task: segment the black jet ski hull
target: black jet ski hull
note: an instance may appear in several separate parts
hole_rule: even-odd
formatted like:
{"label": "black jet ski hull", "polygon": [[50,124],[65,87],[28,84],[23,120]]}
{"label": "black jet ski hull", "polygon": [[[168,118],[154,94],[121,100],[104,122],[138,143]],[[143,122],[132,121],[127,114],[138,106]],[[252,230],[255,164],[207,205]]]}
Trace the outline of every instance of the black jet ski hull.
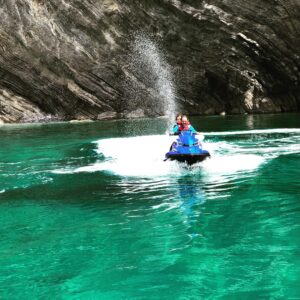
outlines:
{"label": "black jet ski hull", "polygon": [[211,156],[210,155],[209,153],[201,154],[179,154],[167,153],[166,155],[166,159],[168,159],[172,161],[176,160],[176,161],[188,164],[189,165],[195,164],[196,163],[201,162],[207,158]]}

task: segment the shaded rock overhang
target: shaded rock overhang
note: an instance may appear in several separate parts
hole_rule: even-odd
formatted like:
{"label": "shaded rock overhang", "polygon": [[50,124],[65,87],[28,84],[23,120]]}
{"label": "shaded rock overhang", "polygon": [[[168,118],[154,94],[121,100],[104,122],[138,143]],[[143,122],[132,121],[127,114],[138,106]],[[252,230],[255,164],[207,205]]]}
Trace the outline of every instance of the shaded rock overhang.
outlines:
{"label": "shaded rock overhang", "polygon": [[[300,111],[300,86],[300,5],[298,0],[261,0],[243,1],[215,0],[208,1],[170,0],[135,1],[121,0],[51,0],[8,0],[0,2],[0,122],[30,122],[52,120],[90,119],[94,120],[146,116],[160,116],[164,111],[156,106],[159,100],[155,89],[148,84],[145,76],[140,77],[131,66],[132,44],[137,35],[143,35],[156,42],[170,68],[178,110],[194,115],[227,113],[232,114]],[[139,101],[133,96],[136,92],[139,96]]]}

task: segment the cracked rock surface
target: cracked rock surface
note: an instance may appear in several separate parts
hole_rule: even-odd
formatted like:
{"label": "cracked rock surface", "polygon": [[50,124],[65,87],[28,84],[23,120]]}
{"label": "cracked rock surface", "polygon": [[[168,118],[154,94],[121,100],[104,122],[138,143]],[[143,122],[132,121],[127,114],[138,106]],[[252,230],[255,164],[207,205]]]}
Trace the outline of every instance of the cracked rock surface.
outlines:
{"label": "cracked rock surface", "polygon": [[186,0],[50,0],[0,0],[0,122],[33,122],[57,120],[113,119],[164,115],[164,109],[159,104],[159,95],[146,75],[148,71],[142,68],[137,72],[137,66],[132,67],[132,45],[137,34],[141,34],[154,41],[170,70],[177,109],[190,114],[249,113],[262,113],[300,111],[300,2],[296,0],[263,0],[241,1],[217,0],[196,1]]}

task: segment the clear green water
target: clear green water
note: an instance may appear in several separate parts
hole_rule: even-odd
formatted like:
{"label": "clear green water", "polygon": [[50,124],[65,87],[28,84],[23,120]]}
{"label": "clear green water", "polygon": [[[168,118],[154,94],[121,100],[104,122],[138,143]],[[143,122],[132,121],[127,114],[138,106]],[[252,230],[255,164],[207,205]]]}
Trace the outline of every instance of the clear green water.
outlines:
{"label": "clear green water", "polygon": [[166,124],[164,120],[150,120],[106,122],[79,124],[55,124],[11,126],[0,126],[1,147],[0,155],[0,299],[300,299],[300,114],[286,114],[283,115],[192,118],[194,127],[206,133],[205,146],[212,154],[212,159],[190,169],[172,162],[163,162],[164,155],[172,139],[165,134]]}

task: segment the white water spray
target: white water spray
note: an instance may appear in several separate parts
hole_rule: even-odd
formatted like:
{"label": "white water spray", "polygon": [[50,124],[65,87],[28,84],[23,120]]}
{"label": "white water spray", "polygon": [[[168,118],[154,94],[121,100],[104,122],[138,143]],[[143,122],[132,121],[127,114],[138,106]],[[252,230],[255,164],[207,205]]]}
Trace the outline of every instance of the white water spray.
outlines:
{"label": "white water spray", "polygon": [[[280,156],[300,153],[299,134],[299,129],[294,129],[271,129],[219,132],[211,132],[206,136],[230,136],[243,135],[248,136],[245,142],[239,141],[210,141],[204,142],[204,148],[210,152],[212,158],[198,164],[191,168],[186,168],[184,165],[169,161],[165,162],[163,161],[165,154],[174,138],[166,135],[141,136],[137,137],[121,138],[112,138],[95,141],[97,153],[103,155],[105,159],[86,166],[81,166],[77,168],[67,168],[59,170],[55,170],[54,173],[69,173],[92,172],[102,171],[109,172],[126,177],[130,176],[142,178],[169,178],[180,177],[193,172],[194,174],[201,173],[205,175],[207,182],[216,183],[223,183],[234,178],[241,177],[241,173],[244,177],[253,172],[263,164]],[[254,141],[250,138],[253,133],[260,135],[270,134],[270,136],[267,141],[258,145],[256,140]],[[153,145],[159,145],[159,147],[153,147]]]}
{"label": "white water spray", "polygon": [[137,107],[141,106],[146,110],[148,110],[148,114],[154,116],[163,115],[168,118],[168,127],[174,122],[176,112],[175,95],[175,91],[172,74],[170,68],[165,59],[163,53],[159,48],[157,43],[144,34],[137,34],[134,39],[132,46],[132,52],[129,61],[129,68],[128,81],[131,86],[129,89],[131,94],[128,97],[129,107]]}

